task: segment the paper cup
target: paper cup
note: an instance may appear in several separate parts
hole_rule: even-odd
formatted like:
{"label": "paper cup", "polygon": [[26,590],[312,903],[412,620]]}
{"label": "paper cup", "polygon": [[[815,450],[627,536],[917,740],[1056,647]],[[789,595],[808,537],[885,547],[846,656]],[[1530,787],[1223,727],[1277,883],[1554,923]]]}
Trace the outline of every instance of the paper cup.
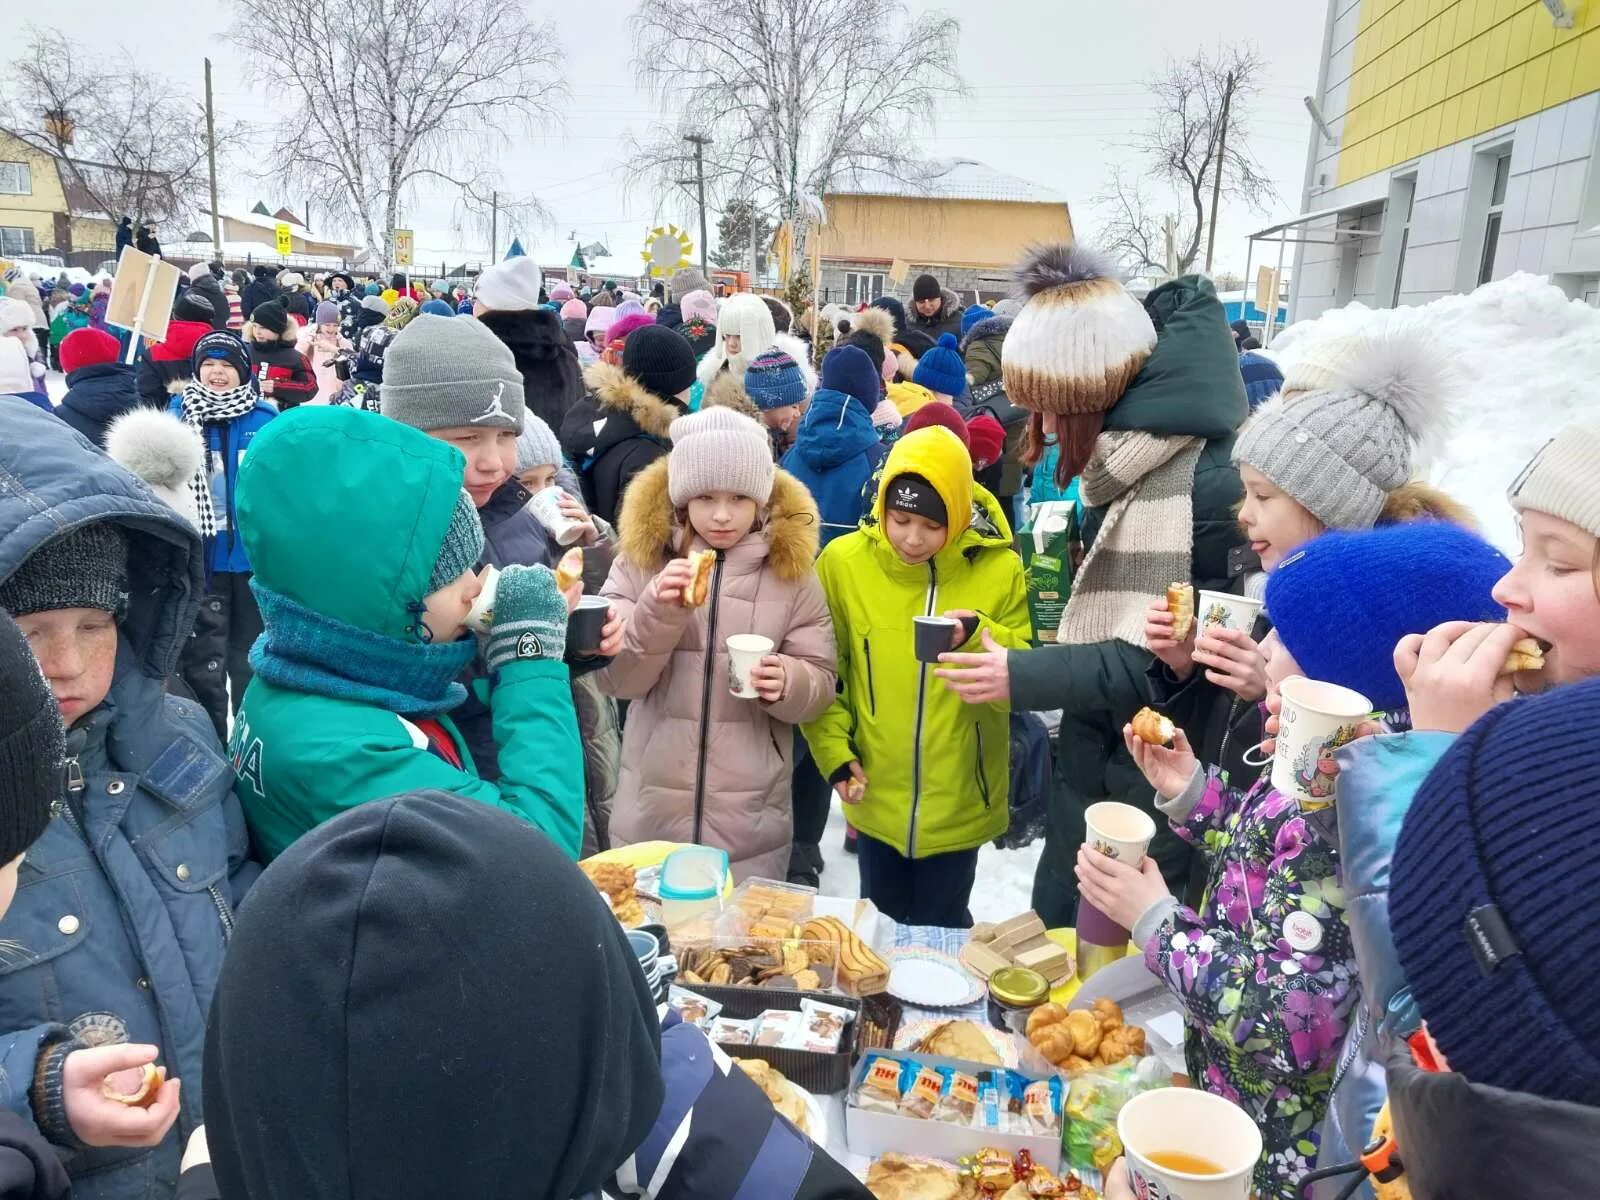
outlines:
{"label": "paper cup", "polygon": [[560,487],[552,485],[533,495],[528,504],[529,508],[560,545],[566,546],[576,542],[582,535],[582,523],[569,519],[560,511],[560,501],[565,493]]}
{"label": "paper cup", "polygon": [[[1158,1200],[1248,1200],[1252,1193],[1253,1173],[1264,1149],[1261,1134],[1254,1120],[1237,1105],[1206,1092],[1187,1088],[1164,1088],[1140,1094],[1123,1106],[1116,1122],[1134,1195]],[[1176,1156],[1193,1156],[1216,1169],[1207,1173],[1175,1169]]]}
{"label": "paper cup", "polygon": [[1232,594],[1201,590],[1197,593],[1196,616],[1198,635],[1202,636],[1216,630],[1228,629],[1250,634],[1264,603],[1246,597]]}
{"label": "paper cup", "polygon": [[1121,802],[1106,801],[1092,804],[1085,812],[1088,845],[1104,855],[1136,868],[1142,864],[1150,842],[1156,834],[1156,825],[1150,815],[1135,807]]}
{"label": "paper cup", "polygon": [[484,569],[482,588],[479,595],[469,610],[466,620],[466,625],[471,631],[487,635],[491,629],[493,622],[495,600],[500,572],[491,565]]}
{"label": "paper cup", "polygon": [[1312,811],[1328,807],[1333,802],[1335,778],[1331,760],[1332,752],[1354,739],[1357,726],[1372,713],[1371,701],[1351,689],[1295,675],[1284,680],[1279,688],[1282,704],[1271,775],[1272,786],[1285,795],[1295,797],[1303,810]]}
{"label": "paper cup", "polygon": [[954,618],[938,616],[919,616],[914,618],[915,639],[914,648],[915,658],[921,663],[937,663],[940,654],[948,652],[952,649],[953,633],[960,622]]}
{"label": "paper cup", "polygon": [[775,647],[772,639],[757,634],[737,634],[729,637],[726,642],[729,658],[729,690],[734,696],[744,699],[755,699],[759,696],[750,680],[750,674],[764,656],[772,653]]}
{"label": "paper cup", "polygon": [[584,596],[570,616],[568,624],[568,645],[574,652],[584,655],[591,655],[598,651],[604,626],[611,612],[611,601],[599,596]]}

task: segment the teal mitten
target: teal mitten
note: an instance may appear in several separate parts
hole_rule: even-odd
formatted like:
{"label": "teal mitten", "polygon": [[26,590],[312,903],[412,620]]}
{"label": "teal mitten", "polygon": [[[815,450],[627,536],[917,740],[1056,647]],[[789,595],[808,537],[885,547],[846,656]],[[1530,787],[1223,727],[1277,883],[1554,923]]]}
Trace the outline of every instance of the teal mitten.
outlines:
{"label": "teal mitten", "polygon": [[568,612],[565,599],[556,587],[554,574],[548,567],[513,565],[500,572],[494,606],[494,618],[486,648],[486,665],[492,670],[499,670],[510,662],[543,659],[561,661],[565,654]]}

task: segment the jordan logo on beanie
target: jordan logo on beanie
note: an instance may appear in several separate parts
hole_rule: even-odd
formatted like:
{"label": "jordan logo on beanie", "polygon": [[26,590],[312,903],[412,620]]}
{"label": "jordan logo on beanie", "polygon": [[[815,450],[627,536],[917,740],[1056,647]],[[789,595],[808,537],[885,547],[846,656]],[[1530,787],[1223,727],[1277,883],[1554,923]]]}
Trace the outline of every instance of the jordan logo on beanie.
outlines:
{"label": "jordan logo on beanie", "polygon": [[472,419],[472,423],[479,423],[494,420],[512,421],[512,417],[502,406],[501,401],[506,385],[501,381],[497,386],[488,406],[481,415]]}

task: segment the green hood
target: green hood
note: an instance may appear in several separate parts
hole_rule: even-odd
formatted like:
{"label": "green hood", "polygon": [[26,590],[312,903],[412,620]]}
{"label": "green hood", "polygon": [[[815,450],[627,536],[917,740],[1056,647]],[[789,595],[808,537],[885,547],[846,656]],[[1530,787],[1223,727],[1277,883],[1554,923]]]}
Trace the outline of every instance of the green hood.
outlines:
{"label": "green hood", "polygon": [[282,415],[255,438],[240,468],[236,492],[239,524],[256,582],[308,608],[351,626],[406,641],[416,618],[406,607],[423,601],[463,484],[466,460],[456,448],[377,414],[343,407],[303,406]]}
{"label": "green hood", "polygon": [[1183,276],[1153,290],[1143,302],[1159,335],[1155,351],[1104,420],[1105,430],[1146,432],[1162,436],[1185,435],[1213,439],[1232,434],[1246,420],[1249,410],[1233,336],[1211,281],[1200,276]]}

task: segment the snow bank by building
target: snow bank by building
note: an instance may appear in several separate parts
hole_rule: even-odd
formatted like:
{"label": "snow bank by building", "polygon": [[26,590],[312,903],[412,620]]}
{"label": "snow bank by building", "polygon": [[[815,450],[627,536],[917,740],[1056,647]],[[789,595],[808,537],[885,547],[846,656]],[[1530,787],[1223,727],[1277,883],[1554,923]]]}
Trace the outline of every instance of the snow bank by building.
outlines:
{"label": "snow bank by building", "polygon": [[1450,295],[1425,306],[1376,311],[1358,303],[1288,327],[1274,341],[1270,354],[1288,367],[1307,345],[1323,337],[1383,328],[1392,323],[1420,323],[1457,372],[1451,388],[1458,397],[1442,446],[1423,467],[1428,480],[1469,505],[1481,521],[1486,535],[1510,555],[1519,552],[1516,524],[1504,496],[1511,481],[1535,452],[1563,426],[1579,418],[1600,422],[1600,311],[1567,296],[1543,277],[1519,273],[1464,295]]}

